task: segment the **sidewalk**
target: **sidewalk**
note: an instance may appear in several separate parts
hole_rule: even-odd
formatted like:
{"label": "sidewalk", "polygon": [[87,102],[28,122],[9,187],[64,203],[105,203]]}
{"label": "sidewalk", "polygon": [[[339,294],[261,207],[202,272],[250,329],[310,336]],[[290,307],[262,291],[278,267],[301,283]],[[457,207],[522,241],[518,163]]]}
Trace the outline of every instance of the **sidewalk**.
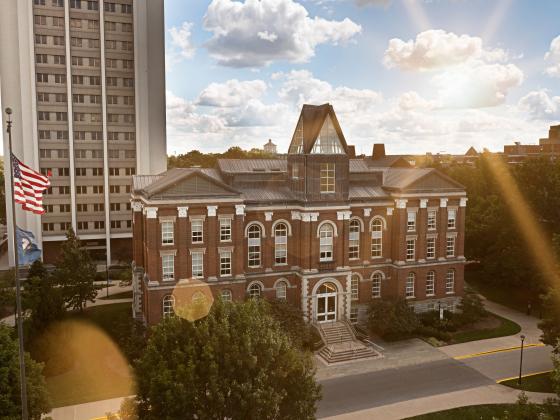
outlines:
{"label": "sidewalk", "polygon": [[53,409],[51,413],[47,414],[55,420],[90,420],[104,416],[107,412],[115,413],[119,410],[122,401],[124,397],[96,401],[88,403],[58,408]]}
{"label": "sidewalk", "polygon": [[525,344],[537,344],[541,345],[540,338],[542,332],[537,326],[539,319],[501,305],[483,298],[486,309],[495,314],[513,321],[520,325],[522,329],[520,333],[515,335],[476,341],[441,347],[439,349],[450,357],[455,357],[490,351],[500,349],[519,347],[521,343],[520,336],[522,334],[526,335]]}
{"label": "sidewalk", "polygon": [[[479,387],[401,402],[359,411],[323,418],[330,420],[352,420],[369,419],[397,420],[405,418],[464,406],[486,404],[514,403],[517,401],[520,391],[500,385],[491,385],[487,386]],[[531,402],[541,402],[555,394],[550,394],[526,392]]]}

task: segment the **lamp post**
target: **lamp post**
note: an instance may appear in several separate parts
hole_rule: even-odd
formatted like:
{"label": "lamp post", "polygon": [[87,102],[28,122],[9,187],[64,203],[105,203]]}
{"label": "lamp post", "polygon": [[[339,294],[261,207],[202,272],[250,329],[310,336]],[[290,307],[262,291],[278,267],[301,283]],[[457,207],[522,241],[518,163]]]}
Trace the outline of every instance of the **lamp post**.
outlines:
{"label": "lamp post", "polygon": [[521,346],[520,361],[519,376],[518,381],[518,385],[521,385],[522,375],[522,369],[523,357],[524,341],[526,337],[524,336],[526,335],[522,335],[520,336],[521,340]]}

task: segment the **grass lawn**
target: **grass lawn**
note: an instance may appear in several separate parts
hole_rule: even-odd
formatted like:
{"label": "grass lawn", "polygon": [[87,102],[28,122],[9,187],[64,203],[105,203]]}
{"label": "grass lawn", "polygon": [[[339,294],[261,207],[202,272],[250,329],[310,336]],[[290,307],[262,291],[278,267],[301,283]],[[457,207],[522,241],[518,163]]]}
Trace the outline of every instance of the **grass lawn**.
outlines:
{"label": "grass lawn", "polygon": [[48,332],[41,340],[41,349],[47,358],[45,373],[47,385],[54,407],[70,405],[134,394],[134,379],[128,362],[111,337],[111,329],[116,320],[131,316],[129,302],[88,308],[83,314],[75,313]]}
{"label": "grass lawn", "polygon": [[131,290],[130,291],[126,291],[111,295],[108,296],[104,295],[100,297],[99,298],[99,299],[106,300],[123,299],[128,298],[132,298],[133,296],[133,294]]}
{"label": "grass lawn", "polygon": [[494,314],[490,314],[489,318],[497,320],[500,324],[492,328],[471,329],[471,330],[460,331],[453,333],[451,341],[449,344],[454,344],[480,340],[513,335],[518,333],[521,331],[521,327],[516,323],[512,321]]}
{"label": "grass lawn", "polygon": [[522,378],[521,385],[519,386],[516,379],[500,382],[501,385],[509,386],[509,387],[526,391],[535,392],[550,393],[554,392],[550,372],[549,372],[528,376]]}
{"label": "grass lawn", "polygon": [[506,410],[513,412],[516,406],[515,404],[493,404],[489,405],[482,405],[463,407],[412,417],[406,420],[486,420],[490,420],[503,415]]}

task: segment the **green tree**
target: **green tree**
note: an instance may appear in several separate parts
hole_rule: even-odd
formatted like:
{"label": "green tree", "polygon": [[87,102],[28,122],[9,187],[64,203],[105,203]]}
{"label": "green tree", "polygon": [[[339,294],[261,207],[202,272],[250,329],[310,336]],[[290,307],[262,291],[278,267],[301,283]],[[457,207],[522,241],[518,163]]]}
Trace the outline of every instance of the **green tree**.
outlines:
{"label": "green tree", "polygon": [[560,337],[560,289],[556,288],[557,289],[551,289],[546,295],[542,297],[542,319],[538,326],[542,330],[541,341],[546,344],[555,346],[555,352],[560,352],[560,347],[556,346]]}
{"label": "green tree", "polygon": [[403,338],[407,337],[414,333],[419,326],[419,322],[417,317],[413,310],[407,303],[405,299],[401,298],[396,299],[378,300],[373,301],[370,305],[368,313],[368,324],[370,331],[379,335],[384,338],[391,340]]}
{"label": "green tree", "polygon": [[94,302],[98,292],[101,287],[96,287],[94,281],[96,273],[96,269],[92,260],[88,252],[81,245],[72,228],[66,233],[67,239],[61,246],[62,256],[55,272],[55,276],[58,283],[62,286],[64,299],[68,308],[83,311],[87,302]]}
{"label": "green tree", "polygon": [[304,353],[296,348],[262,302],[250,300],[242,303],[223,303],[217,300],[206,318],[191,322],[176,316],[165,320],[153,329],[146,349],[136,365],[138,414],[141,419],[172,419],[187,418],[210,419],[315,419],[316,404],[320,397],[320,387],[315,383],[313,362],[309,353]]}
{"label": "green tree", "polygon": [[[21,410],[18,342],[11,335],[11,328],[0,324],[0,420],[7,420],[21,418]],[[25,353],[26,377],[29,418],[32,420],[39,420],[41,415],[51,411],[50,402],[44,378],[42,375],[43,366],[32,359],[28,353]]]}
{"label": "green tree", "polygon": [[27,280],[22,292],[22,303],[25,310],[30,310],[31,314],[28,321],[28,336],[35,336],[44,331],[50,325],[54,322],[63,318],[66,313],[63,295],[63,289],[58,285],[53,276],[48,273],[41,261],[38,260],[33,263],[29,271]]}
{"label": "green tree", "polygon": [[313,327],[305,322],[303,318],[303,313],[300,308],[287,302],[286,300],[275,300],[267,302],[271,314],[276,320],[292,340],[292,341],[298,348],[303,349],[313,350],[314,344],[321,340],[321,336],[314,332]]}
{"label": "green tree", "polygon": [[13,308],[15,307],[15,292],[14,285],[15,287],[14,279],[15,279],[13,270],[9,270],[0,274],[0,317],[6,316],[13,312]]}
{"label": "green tree", "polygon": [[465,294],[462,298],[458,307],[459,313],[455,316],[460,323],[466,325],[472,324],[483,318],[487,317],[488,313],[479,295],[473,290],[467,287],[465,290]]}

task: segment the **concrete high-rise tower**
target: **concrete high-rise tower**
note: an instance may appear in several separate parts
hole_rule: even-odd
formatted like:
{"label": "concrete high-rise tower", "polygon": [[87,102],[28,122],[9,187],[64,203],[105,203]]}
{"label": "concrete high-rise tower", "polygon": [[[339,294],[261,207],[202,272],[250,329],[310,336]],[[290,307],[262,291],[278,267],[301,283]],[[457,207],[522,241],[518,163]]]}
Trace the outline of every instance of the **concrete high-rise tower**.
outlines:
{"label": "concrete high-rise tower", "polygon": [[[33,231],[41,244],[46,262],[56,260],[60,243],[70,225],[97,259],[105,259],[109,262],[131,259],[132,214],[130,204],[131,181],[134,174],[156,174],[166,170],[165,64],[164,59],[164,0],[0,0],[0,88],[2,108],[12,107],[14,152],[25,163],[44,172],[52,171],[51,186],[44,201],[47,213],[41,217],[17,211],[18,226]],[[10,178],[6,175],[7,220],[11,220],[9,200],[11,189]],[[9,157],[6,143],[4,149],[4,166],[9,174]],[[6,116],[3,112],[3,130]]]}

